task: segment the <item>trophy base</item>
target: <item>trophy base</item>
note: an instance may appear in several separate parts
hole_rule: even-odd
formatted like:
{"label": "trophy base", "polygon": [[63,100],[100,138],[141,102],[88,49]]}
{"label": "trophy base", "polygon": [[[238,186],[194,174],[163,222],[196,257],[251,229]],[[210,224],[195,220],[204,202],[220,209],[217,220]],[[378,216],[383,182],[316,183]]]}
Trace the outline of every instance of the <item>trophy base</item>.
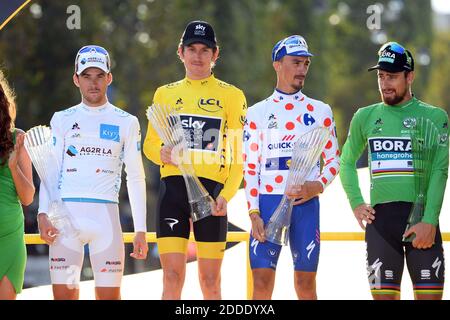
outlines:
{"label": "trophy base", "polygon": [[289,241],[288,242],[289,226],[274,225],[269,222],[267,226],[265,231],[266,237],[265,236],[266,241],[268,241],[272,243],[284,246],[287,246]]}
{"label": "trophy base", "polygon": [[[414,232],[413,234],[412,234],[407,237],[402,237],[402,242],[410,243],[414,240],[416,236]],[[405,232],[412,226],[409,224],[408,223],[405,229]]]}
{"label": "trophy base", "polygon": [[196,222],[200,220],[209,216],[212,216],[214,205],[215,207],[215,202],[211,196],[207,195],[200,198],[199,200],[190,202],[191,212],[191,217],[193,222]]}

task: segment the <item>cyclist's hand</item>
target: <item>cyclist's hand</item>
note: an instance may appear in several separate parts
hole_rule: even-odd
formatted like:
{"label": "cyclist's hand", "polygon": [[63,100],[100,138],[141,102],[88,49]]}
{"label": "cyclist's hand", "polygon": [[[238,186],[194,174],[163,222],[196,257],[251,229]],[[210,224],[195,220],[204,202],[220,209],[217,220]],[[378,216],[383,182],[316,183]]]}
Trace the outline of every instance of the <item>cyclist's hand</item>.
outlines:
{"label": "cyclist's hand", "polygon": [[59,233],[57,229],[53,226],[48,217],[45,213],[42,213],[38,214],[38,226],[40,234],[40,238],[45,241],[48,245],[52,245],[55,241]]}
{"label": "cyclist's hand", "polygon": [[148,251],[148,245],[146,239],[146,233],[144,232],[136,232],[135,235],[133,242],[133,252],[129,255],[134,258],[140,260],[142,259],[146,259]]}
{"label": "cyclist's hand", "polygon": [[427,249],[433,246],[436,234],[436,227],[428,223],[420,222],[415,225],[411,227],[405,232],[404,237],[406,238],[415,232],[416,236],[412,243],[413,247],[419,249]]}
{"label": "cyclist's hand", "polygon": [[302,185],[295,185],[288,187],[286,191],[285,190],[286,196],[290,199],[298,199],[293,202],[294,206],[295,205],[301,204],[311,199],[319,194],[323,192],[323,186],[320,182],[316,181],[307,181]]}
{"label": "cyclist's hand", "polygon": [[227,214],[227,200],[222,196],[218,196],[215,202],[215,210],[213,210],[213,216],[226,216]]}
{"label": "cyclist's hand", "polygon": [[262,219],[258,213],[251,213],[250,216],[252,226],[252,230],[251,230],[253,238],[261,242],[265,242],[265,234],[264,223]]}
{"label": "cyclist's hand", "polygon": [[375,211],[370,205],[366,204],[362,204],[358,206],[353,210],[356,219],[363,230],[365,230],[365,226],[363,222],[364,220],[367,224],[371,224],[374,219],[375,221]]}
{"label": "cyclist's hand", "polygon": [[167,146],[163,146],[160,151],[161,162],[162,160],[163,164],[167,164],[177,166],[177,164],[174,155],[174,148]]}

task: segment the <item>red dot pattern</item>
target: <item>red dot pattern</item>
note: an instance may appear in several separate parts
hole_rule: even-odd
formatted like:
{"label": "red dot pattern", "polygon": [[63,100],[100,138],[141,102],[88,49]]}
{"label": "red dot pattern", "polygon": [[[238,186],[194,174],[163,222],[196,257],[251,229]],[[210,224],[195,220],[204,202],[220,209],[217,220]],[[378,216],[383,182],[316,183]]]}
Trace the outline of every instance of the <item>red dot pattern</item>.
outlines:
{"label": "red dot pattern", "polygon": [[333,167],[332,168],[331,166],[330,171],[333,175],[336,175],[336,169]]}
{"label": "red dot pattern", "polygon": [[287,130],[293,130],[295,128],[295,124],[292,122],[287,122],[285,127],[286,127]]}
{"label": "red dot pattern", "polygon": [[329,127],[330,126],[332,122],[330,118],[326,118],[324,121],[324,125],[325,127]]}
{"label": "red dot pattern", "polygon": [[250,169],[256,169],[256,165],[252,163],[249,163],[248,166]]}
{"label": "red dot pattern", "polygon": [[248,174],[253,176],[256,175],[256,172],[251,170],[246,171],[248,172]]}
{"label": "red dot pattern", "polygon": [[280,175],[275,178],[275,182],[280,183],[284,182],[283,181],[283,176]]}
{"label": "red dot pattern", "polygon": [[321,178],[321,179],[324,184],[327,184],[328,180],[324,177]]}
{"label": "red dot pattern", "polygon": [[250,190],[250,194],[251,196],[256,197],[258,196],[258,190],[255,188],[254,188]]}
{"label": "red dot pattern", "polygon": [[247,202],[248,209],[250,209],[251,205],[250,206],[250,202]]}
{"label": "red dot pattern", "polygon": [[250,149],[253,151],[258,151],[259,146],[258,145],[257,143],[253,143],[250,145]]}
{"label": "red dot pattern", "polygon": [[311,112],[314,111],[314,106],[310,104],[307,105],[307,110]]}
{"label": "red dot pattern", "polygon": [[341,155],[340,154],[340,150],[337,150],[336,153],[337,156]]}
{"label": "red dot pattern", "polygon": [[295,106],[291,103],[289,103],[285,105],[285,109],[288,110],[292,110],[294,107]]}
{"label": "red dot pattern", "polygon": [[244,178],[243,183],[244,189],[247,185],[247,183],[245,179]]}
{"label": "red dot pattern", "polygon": [[273,187],[270,185],[266,185],[266,191],[268,192],[272,192],[273,191]]}
{"label": "red dot pattern", "polygon": [[254,122],[250,122],[250,123],[249,127],[254,130],[258,129],[257,128],[255,123]]}
{"label": "red dot pattern", "polygon": [[331,148],[333,144],[332,144],[331,140],[329,141],[328,141],[325,147],[326,149],[330,149]]}
{"label": "red dot pattern", "polygon": [[246,161],[247,159],[247,154],[244,153],[243,156],[243,161]]}

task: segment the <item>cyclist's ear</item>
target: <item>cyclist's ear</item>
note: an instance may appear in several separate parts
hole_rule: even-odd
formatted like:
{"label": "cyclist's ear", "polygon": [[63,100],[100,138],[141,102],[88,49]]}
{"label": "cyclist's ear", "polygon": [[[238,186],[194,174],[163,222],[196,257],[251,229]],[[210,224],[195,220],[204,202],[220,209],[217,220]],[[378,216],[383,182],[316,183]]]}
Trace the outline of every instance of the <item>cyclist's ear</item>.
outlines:
{"label": "cyclist's ear", "polygon": [[108,80],[108,86],[112,83],[113,79],[113,76],[111,72],[107,74]]}
{"label": "cyclist's ear", "polygon": [[79,77],[75,72],[73,75],[73,81],[75,85],[75,86],[79,88],[80,86],[79,81]]}

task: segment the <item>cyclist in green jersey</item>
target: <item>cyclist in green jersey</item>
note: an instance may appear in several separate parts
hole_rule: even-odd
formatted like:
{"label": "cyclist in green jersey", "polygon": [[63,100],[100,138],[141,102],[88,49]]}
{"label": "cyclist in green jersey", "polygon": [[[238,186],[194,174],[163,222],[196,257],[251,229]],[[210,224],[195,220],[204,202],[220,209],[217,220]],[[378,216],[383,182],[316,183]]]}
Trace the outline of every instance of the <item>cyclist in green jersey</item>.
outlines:
{"label": "cyclist in green jersey", "polygon": [[[448,146],[448,116],[444,110],[425,103],[417,99],[412,93],[411,88],[414,78],[414,61],[411,53],[396,42],[390,42],[380,47],[378,64],[368,70],[378,70],[378,84],[382,102],[358,110],[352,118],[348,137],[343,149],[341,160],[341,180],[358,223],[366,232],[368,277],[374,299],[392,300],[400,298],[400,286],[405,257],[414,288],[415,299],[441,299],[444,282],[444,261],[441,235],[438,224],[447,178],[449,153]],[[409,214],[415,198],[414,171],[411,147],[410,131],[418,118],[430,119],[439,129],[439,143],[433,163],[424,215],[422,221],[405,231]],[[361,194],[355,165],[367,145],[370,174],[371,172],[370,204],[366,203]],[[415,234],[413,243],[402,241],[403,236]]]}
{"label": "cyclist in green jersey", "polygon": [[33,201],[34,191],[31,161],[23,145],[24,132],[14,128],[15,110],[14,95],[0,70],[0,300],[13,300],[22,289],[26,262],[26,251],[24,239],[24,218],[21,205],[29,205]]}

